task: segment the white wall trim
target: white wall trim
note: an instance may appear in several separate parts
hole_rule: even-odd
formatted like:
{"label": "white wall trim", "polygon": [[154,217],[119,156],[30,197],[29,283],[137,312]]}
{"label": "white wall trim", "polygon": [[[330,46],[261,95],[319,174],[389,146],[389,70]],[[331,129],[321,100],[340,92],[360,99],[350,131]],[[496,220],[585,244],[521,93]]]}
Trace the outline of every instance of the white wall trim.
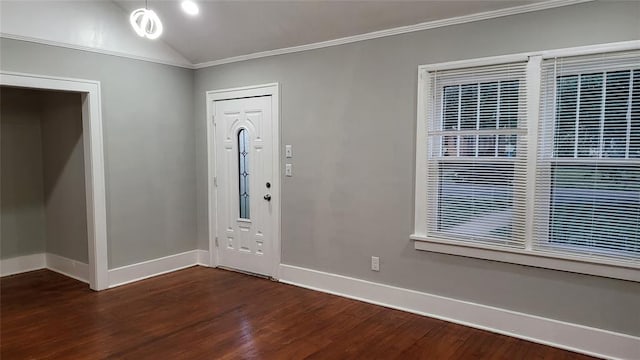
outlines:
{"label": "white wall trim", "polygon": [[594,0],[550,0],[542,2],[496,10],[450,18],[425,22],[412,25],[399,27],[346,37],[320,42],[284,48],[260,52],[217,60],[193,64],[194,69],[199,69],[214,66],[260,58],[318,49],[396,35],[454,25],[531,12],[588,2]]}
{"label": "white wall trim", "polygon": [[273,185],[271,189],[274,222],[272,227],[273,237],[273,249],[274,255],[271,273],[269,275],[275,279],[279,278],[281,255],[281,200],[282,178],[280,163],[280,130],[280,88],[278,83],[271,83],[235,88],[210,90],[205,93],[206,108],[207,160],[207,190],[208,230],[210,266],[217,267],[219,263],[219,254],[216,244],[217,225],[216,202],[218,189],[214,182],[216,165],[215,160],[215,149],[214,102],[216,101],[258,96],[271,96],[272,104],[272,125],[274,130],[272,134],[273,158]]}
{"label": "white wall trim", "polygon": [[[209,252],[205,250],[194,250],[186,252],[108,270],[109,287],[111,288],[185,268],[198,265],[203,266],[209,266]],[[89,284],[89,265],[85,263],[50,253],[40,253],[0,260],[0,276],[7,276],[42,269],[47,269]]]}
{"label": "white wall trim", "polygon": [[85,263],[54,254],[48,253],[46,255],[46,268],[53,271],[85,283],[89,283],[89,265]]}
{"label": "white wall trim", "polygon": [[107,288],[108,253],[107,247],[106,193],[102,119],[100,82],[91,80],[55,77],[42,75],[0,71],[0,85],[51,90],[59,90],[81,93],[83,134],[85,169],[85,176],[89,262],[89,279],[90,287],[95,290],[101,290]]}
{"label": "white wall trim", "polygon": [[427,203],[427,157],[422,154],[427,154],[427,145],[425,140],[427,137],[427,101],[431,96],[431,81],[426,69],[418,68],[417,109],[416,140],[415,186],[414,189],[415,193],[414,210],[414,233],[423,234],[427,234],[427,206],[424,205]]}
{"label": "white wall trim", "polygon": [[33,254],[21,256],[5,259],[0,260],[0,276],[7,276],[40,269],[46,268],[46,258],[44,253],[36,253],[38,254]]}
{"label": "white wall trim", "polygon": [[210,267],[210,256],[209,251],[205,250],[196,250],[197,254],[197,265],[208,267]]}
{"label": "white wall trim", "polygon": [[85,263],[50,253],[40,253],[0,260],[0,276],[7,276],[42,269],[48,269],[66,276],[80,281],[85,283],[89,283],[89,265]]}
{"label": "white wall trim", "polygon": [[408,33],[473,22],[543,10],[589,2],[595,0],[549,0],[541,2],[490,11],[443,19],[424,22],[412,25],[398,27],[361,34],[314,43],[271,50],[193,64],[189,63],[175,62],[125,53],[48,40],[8,33],[0,33],[0,38],[10,39],[91,52],[149,62],[191,69],[197,69],[254,59],[280,55],[318,49],[346,44]]}
{"label": "white wall trim", "polygon": [[105,55],[121,57],[136,60],[149,62],[178,67],[190,69],[195,69],[194,65],[190,63],[182,63],[147,57],[109,50],[90,47],[67,43],[60,42],[8,33],[0,33],[0,38],[3,38],[28,42],[77,50],[91,52]]}
{"label": "white wall trim", "polygon": [[193,250],[160,258],[159,258],[108,270],[109,288],[111,288],[163,274],[198,265],[199,250]]}
{"label": "white wall trim", "polygon": [[411,235],[409,239],[414,240],[414,248],[418,250],[483,259],[516,264],[557,270],[626,280],[640,283],[640,264],[632,261],[623,262],[619,261],[611,261],[604,259],[594,259],[568,253],[560,253],[546,252],[538,250],[534,251],[525,249],[507,249],[484,244],[469,243],[446,239],[440,239]]}
{"label": "white wall trim", "polygon": [[392,286],[325,272],[283,264],[280,273],[280,282],[341,296],[435,318],[543,344],[594,356],[615,359],[635,359],[640,352],[640,337],[633,336],[513,311]]}
{"label": "white wall trim", "polygon": [[494,56],[480,58],[468,59],[429,64],[419,66],[419,70],[423,70],[428,72],[475,67],[486,66],[528,61],[532,57],[540,56],[544,59],[575,56],[590,55],[610,52],[640,50],[640,40],[629,40],[624,41],[573,47],[566,48],[552,49]]}

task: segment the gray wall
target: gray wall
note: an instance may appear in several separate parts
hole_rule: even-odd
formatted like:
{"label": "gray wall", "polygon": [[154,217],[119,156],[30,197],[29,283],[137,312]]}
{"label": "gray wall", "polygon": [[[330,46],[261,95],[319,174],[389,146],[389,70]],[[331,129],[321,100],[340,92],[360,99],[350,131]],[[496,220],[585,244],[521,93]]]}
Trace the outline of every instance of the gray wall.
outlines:
{"label": "gray wall", "polygon": [[193,109],[193,71],[186,69],[88,52],[1,38],[0,43],[0,69],[8,71],[97,80],[101,82],[101,93],[106,169],[107,225],[109,269],[196,249],[196,212],[194,122]]}
{"label": "gray wall", "polygon": [[[640,2],[614,2],[590,3],[395,36],[329,48],[226,65],[195,71],[109,56],[0,38],[0,64],[1,70],[101,80],[105,142],[109,252],[110,268],[207,246],[205,114],[204,91],[279,81],[282,93],[281,122],[283,143],[294,145],[294,178],[283,178],[282,230],[283,262],[576,323],[640,336],[640,284],[635,283],[488,261],[416,251],[407,236],[413,231],[415,122],[417,65],[543,49],[575,46],[640,38]],[[369,271],[370,255],[381,256],[381,272]]]}
{"label": "gray wall", "polygon": [[84,171],[82,112],[80,94],[70,93],[3,87],[0,91],[2,103],[0,114],[2,155],[0,164],[2,197],[2,230],[0,244],[3,259],[30,254],[47,252],[82,262],[88,263],[87,222]]}
{"label": "gray wall", "polygon": [[42,152],[44,198],[46,229],[46,252],[55,254],[81,262],[88,263],[88,244],[85,179],[81,98],[79,93],[51,92],[43,92],[41,108],[42,136]]}
{"label": "gray wall", "polygon": [[20,256],[45,252],[45,225],[41,135],[41,122],[38,92],[28,90],[3,87],[0,91],[0,223],[0,258],[5,259]]}
{"label": "gray wall", "polygon": [[[400,35],[322,49],[217,66],[196,71],[195,92],[198,187],[198,246],[207,250],[205,111],[204,91],[265,83],[279,82],[281,86],[281,122],[282,144],[293,144],[294,177],[282,179],[282,258],[284,263],[335,273],[474,302],[640,336],[640,284],[631,282],[414,250],[409,238],[413,227],[417,67],[422,64],[636,39],[640,39],[640,2],[618,2],[589,3]],[[371,255],[380,256],[382,270],[378,273],[369,270]]]}

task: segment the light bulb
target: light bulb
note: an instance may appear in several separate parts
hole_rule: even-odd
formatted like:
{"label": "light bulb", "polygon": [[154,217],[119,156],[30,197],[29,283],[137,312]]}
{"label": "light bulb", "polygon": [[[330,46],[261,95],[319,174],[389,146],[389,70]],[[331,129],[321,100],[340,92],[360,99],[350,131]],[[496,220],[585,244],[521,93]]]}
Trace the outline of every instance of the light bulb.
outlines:
{"label": "light bulb", "polygon": [[199,12],[199,8],[197,4],[194,1],[190,0],[183,0],[181,4],[183,11],[190,15],[194,16],[198,14]]}

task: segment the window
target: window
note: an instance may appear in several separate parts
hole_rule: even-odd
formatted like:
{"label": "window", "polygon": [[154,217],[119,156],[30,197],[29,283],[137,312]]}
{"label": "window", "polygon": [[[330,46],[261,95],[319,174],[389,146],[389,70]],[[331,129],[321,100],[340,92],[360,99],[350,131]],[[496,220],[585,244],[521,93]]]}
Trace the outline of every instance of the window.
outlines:
{"label": "window", "polygon": [[448,253],[640,281],[640,51],[635,44],[620,44],[616,52],[598,53],[595,48],[573,49],[426,66],[421,67],[416,166],[416,229],[412,237],[417,249]]}
{"label": "window", "polygon": [[238,162],[239,196],[239,217],[242,219],[250,219],[250,208],[249,185],[249,159],[248,130],[243,128],[238,131]]}
{"label": "window", "polygon": [[538,250],[571,252],[599,257],[640,260],[640,55],[636,52],[624,52],[615,54],[549,59],[542,62],[542,83],[540,155],[538,161],[536,215],[538,221],[534,241]]}
{"label": "window", "polygon": [[429,191],[428,207],[431,217],[428,231],[438,237],[518,247],[523,247],[525,210],[524,203],[516,201],[526,195],[526,177],[522,176],[525,166],[525,139],[521,136],[526,134],[526,61],[512,64],[431,73],[432,95],[431,101],[433,105],[428,114],[428,176],[427,180]]}

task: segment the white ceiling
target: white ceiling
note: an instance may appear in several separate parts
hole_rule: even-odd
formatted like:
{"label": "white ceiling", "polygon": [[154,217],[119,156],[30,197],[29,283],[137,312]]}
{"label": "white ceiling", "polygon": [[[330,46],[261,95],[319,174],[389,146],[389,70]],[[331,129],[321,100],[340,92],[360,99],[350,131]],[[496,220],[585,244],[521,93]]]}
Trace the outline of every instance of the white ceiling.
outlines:
{"label": "white ceiling", "polygon": [[138,37],[130,26],[128,18],[131,10],[144,6],[145,0],[0,0],[0,37],[36,42],[146,60],[189,68],[196,68],[252,58],[335,45],[446,25],[568,5],[591,0],[438,0],[411,1],[401,0],[349,0],[345,1],[321,0],[226,0],[195,0],[200,6],[200,14],[193,18],[182,11],[179,0],[147,0],[149,7],[157,12],[163,22],[165,31],[159,40],[149,40]]}
{"label": "white ceiling", "polygon": [[[287,1],[261,1],[257,0],[235,1],[213,1],[195,0],[200,8],[200,14],[194,17],[185,14],[180,7],[180,0],[149,0],[149,7],[157,12],[164,25],[162,40],[192,63],[196,64],[260,52],[314,43],[430,21],[439,20],[541,2],[543,0],[493,0],[403,1],[317,1],[309,0]],[[115,0],[127,13],[144,5],[144,0]]]}
{"label": "white ceiling", "polygon": [[192,63],[163,41],[152,41],[139,37],[130,26],[127,13],[113,2],[101,0],[77,1],[38,1],[26,0],[14,1],[0,0],[0,37],[10,38],[109,54],[147,60],[186,67],[191,67]]}

